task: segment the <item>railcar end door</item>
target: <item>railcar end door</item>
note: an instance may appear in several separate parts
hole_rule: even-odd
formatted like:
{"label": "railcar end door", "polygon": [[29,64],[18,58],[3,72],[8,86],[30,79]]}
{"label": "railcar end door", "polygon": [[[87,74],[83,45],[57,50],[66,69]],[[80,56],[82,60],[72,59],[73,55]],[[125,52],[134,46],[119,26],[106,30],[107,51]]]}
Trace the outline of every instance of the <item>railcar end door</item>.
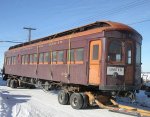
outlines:
{"label": "railcar end door", "polygon": [[101,62],[100,64],[101,58],[101,53],[102,55],[101,48],[101,40],[97,40],[95,41],[91,41],[90,46],[90,55],[89,70],[89,84],[98,85],[100,84],[101,71],[100,73],[101,69]]}

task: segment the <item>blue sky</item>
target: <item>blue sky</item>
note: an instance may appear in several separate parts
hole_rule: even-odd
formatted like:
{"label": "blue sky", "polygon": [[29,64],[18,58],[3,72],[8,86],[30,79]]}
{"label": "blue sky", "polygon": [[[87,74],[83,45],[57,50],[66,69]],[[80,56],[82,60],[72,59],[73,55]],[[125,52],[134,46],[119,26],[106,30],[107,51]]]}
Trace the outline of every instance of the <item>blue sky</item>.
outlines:
{"label": "blue sky", "polygon": [[[23,30],[23,27],[30,27],[37,28],[37,30],[32,32],[32,39],[35,39],[50,35],[54,33],[60,32],[66,30],[83,25],[94,22],[100,20],[109,20],[123,23],[128,24],[139,32],[143,36],[142,53],[142,70],[145,71],[150,72],[150,53],[149,55],[150,49],[150,21],[132,24],[135,22],[146,20],[150,20],[150,0],[0,0],[0,41],[4,41],[9,40],[25,42],[27,39],[28,34],[27,30]],[[3,53],[7,50],[9,46],[14,45],[9,43],[0,43],[0,69],[3,64]]]}

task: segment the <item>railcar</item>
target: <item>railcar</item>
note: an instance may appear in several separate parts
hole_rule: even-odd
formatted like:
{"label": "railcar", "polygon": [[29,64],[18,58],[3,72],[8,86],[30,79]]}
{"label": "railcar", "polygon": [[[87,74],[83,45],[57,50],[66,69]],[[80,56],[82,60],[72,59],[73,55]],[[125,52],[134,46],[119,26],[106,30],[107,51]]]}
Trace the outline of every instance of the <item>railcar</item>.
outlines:
{"label": "railcar", "polygon": [[[11,87],[15,88],[19,86],[24,83],[32,84],[43,87],[47,90],[59,87],[63,90],[58,93],[58,100],[60,104],[67,104],[69,99],[72,107],[77,109],[86,107],[87,103],[86,95],[83,93],[89,91],[94,93],[95,95],[99,94],[113,96],[119,95],[124,96],[128,94],[132,94],[140,89],[141,83],[141,51],[142,37],[137,31],[130,27],[126,25],[120,23],[109,21],[97,21],[97,22],[55,34],[35,40],[12,46],[5,53],[3,75],[4,73],[4,79],[7,79],[7,85]],[[132,97],[134,96],[130,95]]]}

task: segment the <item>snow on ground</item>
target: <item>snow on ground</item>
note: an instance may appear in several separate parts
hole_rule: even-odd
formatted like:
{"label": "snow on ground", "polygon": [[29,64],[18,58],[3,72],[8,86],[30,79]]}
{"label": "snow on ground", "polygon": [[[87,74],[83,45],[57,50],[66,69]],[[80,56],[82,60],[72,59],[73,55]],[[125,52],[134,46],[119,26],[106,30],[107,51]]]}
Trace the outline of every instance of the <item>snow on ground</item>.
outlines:
{"label": "snow on ground", "polygon": [[148,107],[150,108],[150,98],[147,97],[147,94],[146,96],[144,91],[140,91],[140,93],[136,96],[137,100],[137,101],[141,106]]}
{"label": "snow on ground", "polygon": [[147,95],[145,95],[145,91],[142,90],[141,89],[139,93],[136,93],[136,100],[133,102],[131,102],[129,98],[125,98],[125,97],[122,98],[118,97],[117,99],[118,103],[131,106],[134,107],[142,109],[145,109],[150,111],[150,98],[147,97]]}
{"label": "snow on ground", "polygon": [[72,109],[70,105],[60,105],[57,100],[57,91],[52,91],[48,93],[40,89],[13,89],[5,86],[5,82],[3,82],[0,78],[0,117],[130,117],[132,116],[117,113],[111,112],[110,113],[107,109],[91,108],[80,110],[78,110]]}

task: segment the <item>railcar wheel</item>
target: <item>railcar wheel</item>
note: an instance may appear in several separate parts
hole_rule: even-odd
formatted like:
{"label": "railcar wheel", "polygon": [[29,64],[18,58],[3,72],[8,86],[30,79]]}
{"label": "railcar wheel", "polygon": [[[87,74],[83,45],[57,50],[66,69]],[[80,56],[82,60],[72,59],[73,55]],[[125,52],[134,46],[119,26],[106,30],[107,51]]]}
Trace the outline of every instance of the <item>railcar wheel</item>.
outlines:
{"label": "railcar wheel", "polygon": [[131,102],[135,102],[136,98],[136,96],[135,92],[128,92],[128,96],[131,101]]}
{"label": "railcar wheel", "polygon": [[18,80],[16,80],[12,79],[10,82],[10,87],[12,88],[16,88],[20,85],[19,84]]}
{"label": "railcar wheel", "polygon": [[43,82],[39,81],[38,80],[37,85],[40,89],[42,87],[42,83]]}
{"label": "railcar wheel", "polygon": [[19,81],[17,80],[15,80],[15,88],[19,87]]}
{"label": "railcar wheel", "polygon": [[24,87],[24,84],[21,80],[17,81],[19,82],[19,87]]}
{"label": "railcar wheel", "polygon": [[70,98],[70,103],[72,107],[72,108],[77,109],[81,109],[83,105],[84,102],[83,99],[82,95],[78,93],[73,93]]}
{"label": "railcar wheel", "polygon": [[34,79],[32,77],[30,80],[30,83],[35,84],[36,83]]}
{"label": "railcar wheel", "polygon": [[15,88],[15,80],[11,80],[10,82],[10,86],[11,88]]}
{"label": "railcar wheel", "polygon": [[81,94],[83,98],[83,104],[82,109],[83,109],[87,108],[89,100],[88,101],[88,96],[86,94],[82,93]]}
{"label": "railcar wheel", "polygon": [[49,86],[49,90],[51,90],[55,89],[55,86],[50,83]]}
{"label": "railcar wheel", "polygon": [[46,81],[44,85],[44,88],[47,92],[49,89],[49,83]]}
{"label": "railcar wheel", "polygon": [[10,87],[10,83],[11,79],[7,79],[7,84],[6,82],[7,87]]}
{"label": "railcar wheel", "polygon": [[69,94],[67,92],[63,91],[59,91],[58,96],[58,102],[63,105],[64,105],[68,104],[69,100]]}

